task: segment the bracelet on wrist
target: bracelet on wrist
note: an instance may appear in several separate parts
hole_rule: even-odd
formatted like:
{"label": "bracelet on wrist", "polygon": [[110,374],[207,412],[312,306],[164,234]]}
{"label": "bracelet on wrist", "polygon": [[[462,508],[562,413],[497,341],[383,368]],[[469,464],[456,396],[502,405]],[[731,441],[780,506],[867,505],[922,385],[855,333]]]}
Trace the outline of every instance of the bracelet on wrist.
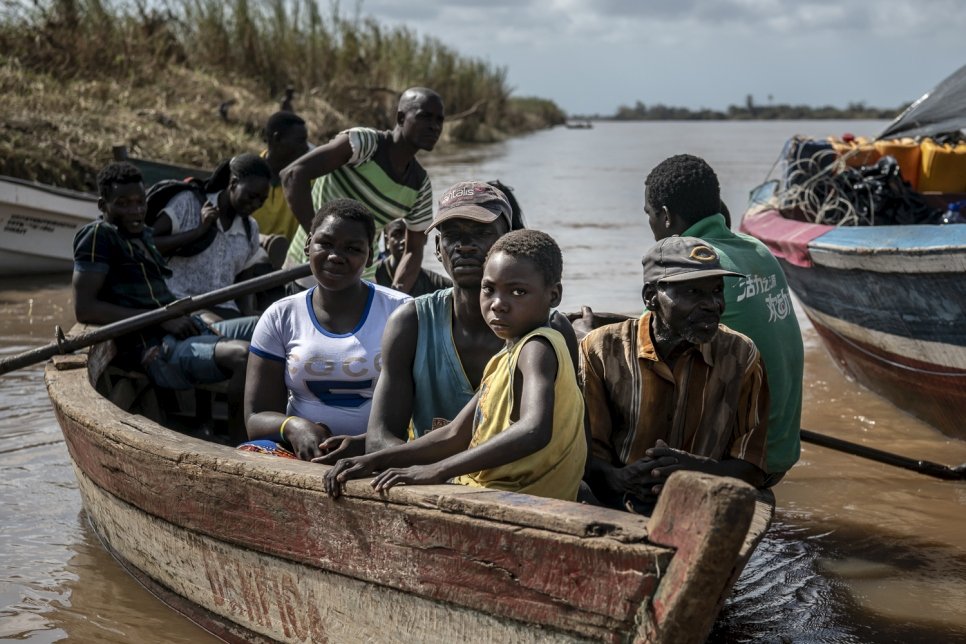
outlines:
{"label": "bracelet on wrist", "polygon": [[297,418],[294,416],[287,416],[283,421],[280,426],[279,430],[279,434],[283,441],[290,442],[285,438],[284,431],[285,427],[288,422],[294,418]]}

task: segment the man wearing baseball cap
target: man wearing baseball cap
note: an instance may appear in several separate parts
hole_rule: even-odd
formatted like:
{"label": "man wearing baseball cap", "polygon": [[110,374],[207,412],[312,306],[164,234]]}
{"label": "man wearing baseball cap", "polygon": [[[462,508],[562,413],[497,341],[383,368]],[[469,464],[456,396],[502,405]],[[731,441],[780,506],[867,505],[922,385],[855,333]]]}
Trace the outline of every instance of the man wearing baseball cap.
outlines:
{"label": "man wearing baseball cap", "polygon": [[[721,321],[727,326],[751,338],[761,353],[768,375],[771,403],[768,424],[768,456],[766,487],[776,485],[800,457],[800,429],[803,389],[804,352],[802,336],[786,278],[778,262],[765,245],[753,237],[731,231],[730,220],[720,196],[720,184],[715,171],[704,159],[688,154],[680,154],[665,159],[650,172],[645,181],[644,210],[655,241],[676,235],[700,238],[717,252],[723,267],[742,273],[745,277],[727,280],[725,291],[726,309]],[[623,320],[625,316],[596,313],[586,306],[572,319],[579,338],[582,331]]]}
{"label": "man wearing baseball cap", "polygon": [[[440,196],[437,211],[428,230],[436,229],[435,252],[454,287],[418,297],[398,308],[389,319],[382,339],[382,369],[374,392],[365,448],[370,452],[406,441],[410,434],[417,437],[453,419],[475,394],[488,360],[505,346],[505,342],[495,335],[484,320],[480,305],[480,294],[484,263],[488,252],[499,237],[510,231],[513,218],[511,205],[501,190],[483,181],[464,181],[450,187]],[[576,366],[577,343],[570,323],[561,313],[553,312],[549,325],[563,334]],[[358,446],[348,439],[324,461],[332,464],[338,458],[358,453]]]}
{"label": "man wearing baseball cap", "polygon": [[756,346],[746,337],[719,324],[724,308],[724,277],[742,275],[722,268],[717,251],[699,238],[674,236],[661,240],[643,256],[643,298],[648,310],[640,317],[591,331],[580,344],[580,367],[591,445],[585,479],[603,504],[649,513],[668,474],[680,468],[736,477],[759,487],[764,483],[769,399],[765,372]]}

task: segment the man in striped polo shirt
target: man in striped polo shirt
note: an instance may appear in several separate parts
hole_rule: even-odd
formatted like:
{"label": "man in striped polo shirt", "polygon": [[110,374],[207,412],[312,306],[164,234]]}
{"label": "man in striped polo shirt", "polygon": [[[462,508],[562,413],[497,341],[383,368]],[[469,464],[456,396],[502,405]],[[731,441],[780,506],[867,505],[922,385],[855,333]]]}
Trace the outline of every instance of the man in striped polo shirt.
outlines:
{"label": "man in striped polo shirt", "polygon": [[[344,131],[329,142],[305,154],[283,170],[280,176],[285,194],[293,213],[300,222],[309,221],[322,204],[336,198],[350,198],[364,203],[375,217],[378,237],[383,227],[395,219],[403,219],[407,225],[406,248],[394,275],[393,288],[408,293],[415,284],[421,267],[428,228],[432,219],[432,190],[428,174],[415,158],[419,150],[432,150],[442,131],[444,108],[441,97],[433,90],[417,87],[405,90],[399,101],[394,130],[386,131],[357,127]],[[286,258],[285,266],[294,266],[305,262],[306,231],[302,227],[295,233]],[[363,277],[372,280],[375,270],[371,266]]]}

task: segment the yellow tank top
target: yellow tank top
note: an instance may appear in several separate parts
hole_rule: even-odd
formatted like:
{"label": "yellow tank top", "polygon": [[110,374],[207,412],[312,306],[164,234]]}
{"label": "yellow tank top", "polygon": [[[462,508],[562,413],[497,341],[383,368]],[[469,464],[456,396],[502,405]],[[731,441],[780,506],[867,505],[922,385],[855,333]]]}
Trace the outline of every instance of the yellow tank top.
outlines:
{"label": "yellow tank top", "polygon": [[262,206],[251,214],[258,224],[260,235],[281,235],[291,241],[299,225],[286,200],[281,184],[271,186],[268,197]]}
{"label": "yellow tank top", "polygon": [[563,337],[559,332],[548,327],[541,327],[526,335],[508,351],[505,349],[493,357],[486,366],[480,388],[470,448],[480,445],[510,427],[514,387],[513,378],[520,352],[527,341],[538,336],[546,338],[554,348],[558,364],[554,388],[553,434],[547,446],[528,456],[508,464],[458,477],[455,482],[470,486],[490,488],[566,500],[575,500],[584,469],[586,457],[586,444],[583,428],[584,406],[582,395],[577,383],[573,365]]}
{"label": "yellow tank top", "polygon": [[[291,242],[299,225],[287,202],[281,183],[274,183],[270,187],[269,194],[262,206],[251,214],[252,218],[258,223],[260,234],[264,236],[269,235],[281,235]],[[268,151],[266,148],[260,155],[263,159],[267,157]]]}

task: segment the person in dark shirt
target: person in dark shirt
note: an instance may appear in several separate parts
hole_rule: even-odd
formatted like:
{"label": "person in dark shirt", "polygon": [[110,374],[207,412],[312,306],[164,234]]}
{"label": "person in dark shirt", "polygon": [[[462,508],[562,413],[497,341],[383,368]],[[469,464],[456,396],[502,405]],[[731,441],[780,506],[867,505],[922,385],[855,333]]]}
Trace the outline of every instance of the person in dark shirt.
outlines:
{"label": "person in dark shirt", "polygon": [[[387,255],[376,263],[375,280],[377,284],[392,288],[393,278],[405,249],[407,230],[404,220],[396,219],[389,223],[383,230],[383,242],[387,251]],[[437,273],[422,268],[409,294],[414,297],[434,292],[452,286],[452,281]]]}
{"label": "person in dark shirt", "polygon": [[[86,225],[79,230],[74,239],[74,270],[72,283],[75,313],[78,322],[89,324],[110,324],[162,307],[176,300],[164,281],[171,274],[154,243],[152,229],[145,225],[145,190],[140,170],[128,163],[111,163],[101,170],[98,177],[100,219]],[[155,386],[173,389],[187,389],[199,384],[233,379],[242,388],[248,353],[248,342],[232,339],[245,332],[236,321],[219,319],[208,311],[194,316],[183,315],[117,339],[119,365],[129,369],[142,367]]]}

